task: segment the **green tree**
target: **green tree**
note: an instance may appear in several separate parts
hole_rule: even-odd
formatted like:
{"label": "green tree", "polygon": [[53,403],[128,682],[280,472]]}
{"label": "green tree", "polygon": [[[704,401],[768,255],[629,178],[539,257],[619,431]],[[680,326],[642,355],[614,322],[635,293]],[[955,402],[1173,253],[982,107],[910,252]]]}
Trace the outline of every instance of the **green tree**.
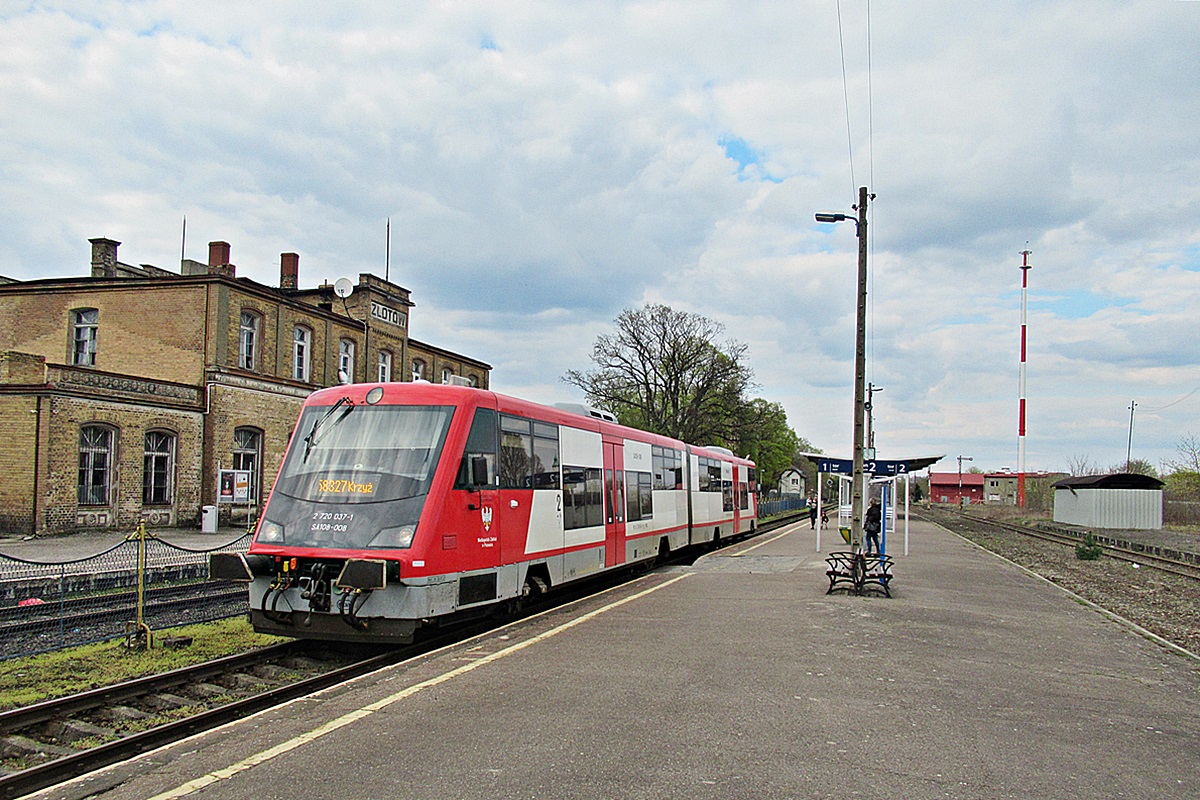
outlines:
{"label": "green tree", "polygon": [[1159,478],[1158,472],[1154,466],[1144,459],[1133,459],[1128,462],[1123,462],[1112,467],[1110,471],[1114,473],[1123,472]]}
{"label": "green tree", "polygon": [[1177,501],[1200,502],[1200,471],[1179,469],[1165,476],[1164,494],[1167,499]]}
{"label": "green tree", "polygon": [[736,445],[736,454],[749,456],[757,465],[759,482],[768,487],[776,485],[783,471],[792,466],[802,441],[788,425],[786,413],[781,404],[756,398],[742,405],[735,418],[732,442]]}

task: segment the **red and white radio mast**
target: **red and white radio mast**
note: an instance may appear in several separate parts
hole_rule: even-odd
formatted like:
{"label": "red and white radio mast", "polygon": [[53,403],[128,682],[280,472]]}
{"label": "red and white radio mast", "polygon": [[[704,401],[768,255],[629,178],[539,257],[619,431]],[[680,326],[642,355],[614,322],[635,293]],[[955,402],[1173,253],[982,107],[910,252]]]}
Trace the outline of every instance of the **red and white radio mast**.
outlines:
{"label": "red and white radio mast", "polygon": [[1022,275],[1019,386],[1019,446],[1017,496],[1017,506],[1024,508],[1026,503],[1025,488],[1026,466],[1026,368],[1027,346],[1027,304],[1028,272],[1031,267],[1028,262],[1029,249],[1021,252],[1023,258]]}

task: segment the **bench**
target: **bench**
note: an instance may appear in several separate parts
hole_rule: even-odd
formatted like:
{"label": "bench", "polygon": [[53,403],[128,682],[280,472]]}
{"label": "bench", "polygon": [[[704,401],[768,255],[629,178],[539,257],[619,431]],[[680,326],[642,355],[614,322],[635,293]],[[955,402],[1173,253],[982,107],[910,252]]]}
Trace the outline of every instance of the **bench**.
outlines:
{"label": "bench", "polygon": [[889,584],[893,577],[892,570],[893,560],[889,555],[846,552],[833,552],[825,559],[828,565],[826,574],[830,582],[826,595],[840,587],[847,588],[860,595],[869,590],[879,591],[891,598]]}

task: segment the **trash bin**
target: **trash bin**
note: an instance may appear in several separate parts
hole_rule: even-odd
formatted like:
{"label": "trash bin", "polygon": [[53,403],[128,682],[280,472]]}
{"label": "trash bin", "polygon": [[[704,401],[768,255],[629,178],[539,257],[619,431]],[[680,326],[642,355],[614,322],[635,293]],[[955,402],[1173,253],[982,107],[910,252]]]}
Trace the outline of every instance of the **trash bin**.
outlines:
{"label": "trash bin", "polygon": [[217,506],[213,505],[204,505],[202,508],[201,530],[205,533],[216,533],[218,526],[218,519]]}

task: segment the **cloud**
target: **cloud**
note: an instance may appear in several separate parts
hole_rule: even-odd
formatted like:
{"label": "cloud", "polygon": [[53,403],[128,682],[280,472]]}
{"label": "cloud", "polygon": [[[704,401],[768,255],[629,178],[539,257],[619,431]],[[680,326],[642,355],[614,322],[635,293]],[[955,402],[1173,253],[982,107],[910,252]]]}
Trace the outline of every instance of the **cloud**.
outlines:
{"label": "cloud", "polygon": [[1026,3],[873,6],[868,55],[866,5],[829,4],[467,2],[365,6],[264,2],[222,9],[164,0],[144,3],[32,4],[0,11],[0,126],[0,273],[17,279],[85,273],[89,236],[120,239],[122,260],[175,266],[186,213],[189,257],[202,257],[207,240],[229,240],[240,275],[276,283],[280,251],[300,251],[302,284],[383,270],[391,221],[390,277],[414,291],[413,335],[492,362],[496,388],[549,401],[570,394],[561,373],[587,367],[591,345],[623,308],[653,301],[713,317],[747,345],[763,397],[783,403],[798,434],[831,451],[849,450],[857,245],[852,225],[817,226],[814,210],[849,210],[861,185],[871,186],[868,378],[881,387],[874,417],[880,451],[970,453],[979,467],[1015,466],[1021,250],[1030,249],[1029,467],[1052,468],[1085,451],[1104,464],[1122,459],[1131,397],[1148,411],[1135,427],[1135,452],[1155,464],[1171,457],[1200,400],[1183,398],[1199,384],[1190,334],[1200,266],[1200,162],[1188,121],[1200,115],[1193,83],[1200,59],[1193,41],[1200,4]]}

